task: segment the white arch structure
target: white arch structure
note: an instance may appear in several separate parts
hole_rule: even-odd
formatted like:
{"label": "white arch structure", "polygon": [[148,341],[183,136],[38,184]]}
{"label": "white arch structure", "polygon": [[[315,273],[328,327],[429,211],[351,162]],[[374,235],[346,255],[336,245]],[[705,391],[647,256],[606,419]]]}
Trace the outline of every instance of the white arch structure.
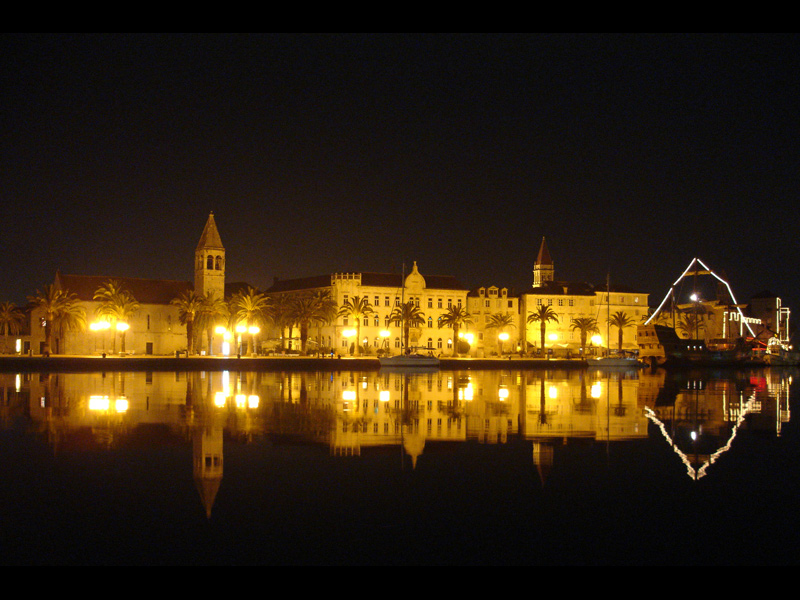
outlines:
{"label": "white arch structure", "polygon": [[725,285],[735,305],[742,323],[745,324],[752,337],[756,337],[748,321],[738,305],[738,303],[728,282],[723,279],[716,274],[699,259],[695,258],[679,278],[672,286],[662,302],[657,309],[645,324],[648,325],[658,316],[674,291],[674,289],[688,274],[693,273],[692,268],[698,264],[704,269],[703,273],[696,271],[699,274],[707,274],[712,276]]}

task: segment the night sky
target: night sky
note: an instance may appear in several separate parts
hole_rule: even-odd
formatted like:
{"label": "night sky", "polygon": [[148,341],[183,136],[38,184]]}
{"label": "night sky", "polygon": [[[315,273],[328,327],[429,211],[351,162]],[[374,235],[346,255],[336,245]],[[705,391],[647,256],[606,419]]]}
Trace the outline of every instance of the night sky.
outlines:
{"label": "night sky", "polygon": [[21,303],[57,273],[192,280],[193,254],[209,212],[213,211],[227,252],[227,280],[267,288],[275,277],[292,278],[336,272],[396,272],[417,260],[423,274],[454,275],[467,286],[496,285],[523,291],[531,286],[533,265],[543,235],[548,239],[558,279],[625,284],[649,292],[655,305],[695,256],[727,275],[739,300],[769,289],[800,312],[800,277],[797,273],[800,122],[800,37],[790,34],[277,33],[3,33],[0,51],[0,190],[3,214],[0,223],[0,299]]}

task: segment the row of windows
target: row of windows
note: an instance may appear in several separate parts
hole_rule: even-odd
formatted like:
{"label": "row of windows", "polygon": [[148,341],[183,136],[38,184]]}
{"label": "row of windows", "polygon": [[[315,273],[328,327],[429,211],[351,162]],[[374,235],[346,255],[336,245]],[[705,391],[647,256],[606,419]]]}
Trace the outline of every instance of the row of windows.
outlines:
{"label": "row of windows", "polygon": [[[446,298],[446,307],[449,309],[455,306],[462,306],[462,299]],[[445,300],[443,297],[436,298],[436,308],[440,309],[444,309],[445,305]],[[407,302],[413,302],[420,309],[422,300],[420,297],[409,297]],[[388,307],[392,307],[392,301],[390,296],[383,296],[383,306]],[[373,308],[381,306],[381,296],[374,296]],[[427,308],[434,309],[434,297],[427,297]],[[394,306],[398,308],[401,304],[401,298],[398,296],[394,296]],[[349,298],[348,294],[343,296],[343,303],[346,303]]]}
{"label": "row of windows", "polygon": [[[381,327],[381,317],[378,315],[372,315],[363,317],[363,326],[369,327],[371,323],[375,327]],[[435,324],[438,329],[443,328],[441,316],[435,321],[431,316],[427,320],[427,328],[432,329]],[[386,316],[383,320],[383,327],[387,328],[387,329],[393,325],[396,327],[401,327],[401,321],[392,321]],[[342,317],[342,324],[344,327],[348,327],[350,323],[349,317]],[[447,327],[452,328],[449,324]]]}

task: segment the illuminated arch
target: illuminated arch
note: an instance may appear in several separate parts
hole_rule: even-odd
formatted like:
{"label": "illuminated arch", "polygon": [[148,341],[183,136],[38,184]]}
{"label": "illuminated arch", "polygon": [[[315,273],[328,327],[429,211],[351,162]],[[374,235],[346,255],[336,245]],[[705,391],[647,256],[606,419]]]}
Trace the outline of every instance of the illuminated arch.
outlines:
{"label": "illuminated arch", "polygon": [[[654,313],[650,317],[644,325],[650,325],[658,316],[667,303],[671,296],[673,296],[675,288],[683,279],[690,275],[700,274],[712,276],[720,282],[725,285],[734,304],[741,320],[746,326],[752,337],[756,337],[748,321],[739,307],[738,303],[728,282],[721,278],[708,267],[699,259],[695,258],[674,284],[671,286],[669,291],[662,302]],[[701,272],[696,268],[692,270],[697,264],[704,270]]]}

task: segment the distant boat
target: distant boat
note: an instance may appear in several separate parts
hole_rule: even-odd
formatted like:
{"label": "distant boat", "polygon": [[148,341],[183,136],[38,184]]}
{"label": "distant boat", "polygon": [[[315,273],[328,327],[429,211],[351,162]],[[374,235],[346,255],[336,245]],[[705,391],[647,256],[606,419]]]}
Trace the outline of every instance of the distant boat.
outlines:
{"label": "distant boat", "polygon": [[611,357],[588,358],[587,362],[590,367],[623,368],[638,368],[642,366],[638,359],[631,357]]}
{"label": "distant boat", "polygon": [[410,354],[387,357],[383,357],[379,359],[381,367],[400,368],[438,368],[440,365],[440,361],[437,357],[424,355],[417,353]]}

